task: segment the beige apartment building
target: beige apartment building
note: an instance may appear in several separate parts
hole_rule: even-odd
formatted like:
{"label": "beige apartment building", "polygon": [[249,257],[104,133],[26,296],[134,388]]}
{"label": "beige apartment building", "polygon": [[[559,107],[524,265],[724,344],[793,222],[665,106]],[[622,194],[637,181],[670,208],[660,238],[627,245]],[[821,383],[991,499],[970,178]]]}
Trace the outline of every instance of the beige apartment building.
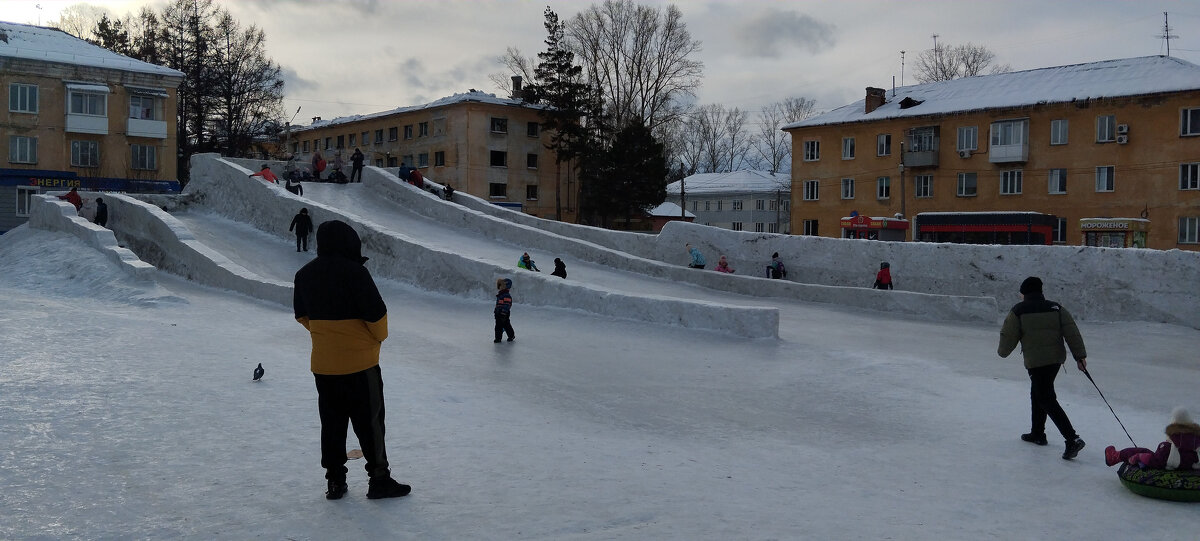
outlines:
{"label": "beige apartment building", "polygon": [[1200,250],[1200,67],[1173,57],[1151,56],[982,76],[892,89],[867,88],[865,99],[783,128],[793,136],[792,221],[795,233],[827,236],[998,244],[1056,244]]}
{"label": "beige apartment building", "polygon": [[6,107],[0,108],[0,193],[0,233],[26,221],[31,195],[45,191],[79,189],[142,192],[178,191],[176,151],[176,90],[183,77],[181,72],[122,56],[54,29],[0,21],[0,87],[5,95]]}
{"label": "beige apartment building", "polygon": [[[550,138],[541,128],[538,105],[472,90],[429,103],[370,114],[315,121],[309,126],[294,130],[285,145],[299,163],[309,163],[314,150],[319,150],[327,161],[332,163],[335,153],[340,153],[349,174],[349,158],[357,147],[366,157],[365,164],[383,167],[416,167],[428,179],[534,216],[574,222],[577,214],[578,185],[566,164],[559,171],[553,152],[546,148]],[[561,206],[561,217],[557,212],[556,204]]]}

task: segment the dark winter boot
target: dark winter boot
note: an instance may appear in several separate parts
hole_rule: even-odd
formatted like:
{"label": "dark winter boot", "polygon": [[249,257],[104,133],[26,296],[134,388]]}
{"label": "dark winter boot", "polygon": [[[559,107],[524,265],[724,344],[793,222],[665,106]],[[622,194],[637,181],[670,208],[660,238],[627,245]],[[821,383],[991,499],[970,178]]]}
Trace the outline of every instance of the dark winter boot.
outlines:
{"label": "dark winter boot", "polygon": [[347,493],[348,487],[344,480],[329,480],[327,483],[327,490],[325,494],[326,498],[330,500],[335,500],[340,499]]}
{"label": "dark winter boot", "polygon": [[1047,445],[1048,443],[1045,433],[1041,434],[1027,433],[1021,435],[1021,440],[1043,446]]}
{"label": "dark winter boot", "polygon": [[1085,446],[1085,442],[1077,436],[1074,440],[1066,441],[1065,450],[1062,456],[1063,459],[1068,460],[1074,459]]}
{"label": "dark winter boot", "polygon": [[377,499],[398,497],[402,497],[408,495],[412,488],[408,485],[402,484],[396,481],[389,476],[380,476],[369,480],[369,489],[367,495],[367,499]]}

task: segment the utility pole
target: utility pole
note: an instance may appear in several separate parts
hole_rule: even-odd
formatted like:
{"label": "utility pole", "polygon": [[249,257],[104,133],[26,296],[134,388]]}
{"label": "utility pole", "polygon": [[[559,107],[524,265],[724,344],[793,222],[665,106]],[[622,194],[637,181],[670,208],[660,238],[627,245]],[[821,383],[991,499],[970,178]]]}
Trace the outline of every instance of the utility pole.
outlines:
{"label": "utility pole", "polygon": [[906,210],[906,185],[905,176],[904,153],[904,142],[903,139],[900,143],[900,162],[899,166],[901,195],[900,197],[901,201],[901,213],[902,217],[907,217]]}
{"label": "utility pole", "polygon": [[681,175],[680,182],[680,192],[681,220],[686,222],[686,207],[685,188],[684,186],[686,173],[682,159],[680,163],[681,168],[680,171]]}
{"label": "utility pole", "polygon": [[1168,16],[1168,12],[1163,11],[1164,19],[1163,33],[1157,37],[1163,39],[1166,45],[1166,56],[1170,58],[1170,40],[1180,37],[1177,35],[1173,35],[1170,33],[1172,29],[1169,27]]}

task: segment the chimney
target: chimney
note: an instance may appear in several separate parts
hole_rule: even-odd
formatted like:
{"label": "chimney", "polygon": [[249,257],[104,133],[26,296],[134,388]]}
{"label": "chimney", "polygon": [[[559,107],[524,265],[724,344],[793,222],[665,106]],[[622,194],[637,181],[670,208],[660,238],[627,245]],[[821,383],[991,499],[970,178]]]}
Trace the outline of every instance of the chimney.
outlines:
{"label": "chimney", "polygon": [[511,77],[512,83],[512,99],[521,99],[522,95],[522,76],[516,75]]}
{"label": "chimney", "polygon": [[865,109],[864,113],[868,114],[884,104],[886,101],[886,90],[884,89],[872,87],[867,87],[866,90]]}

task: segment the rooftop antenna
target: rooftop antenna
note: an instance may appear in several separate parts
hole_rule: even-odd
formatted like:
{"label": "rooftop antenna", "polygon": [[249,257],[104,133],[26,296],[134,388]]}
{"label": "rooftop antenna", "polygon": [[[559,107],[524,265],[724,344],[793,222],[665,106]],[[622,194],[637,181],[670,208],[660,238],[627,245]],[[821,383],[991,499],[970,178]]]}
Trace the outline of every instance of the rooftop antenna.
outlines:
{"label": "rooftop antenna", "polygon": [[900,51],[902,69],[901,72],[901,86],[904,86],[905,59],[905,49]]}
{"label": "rooftop antenna", "polygon": [[1166,56],[1170,58],[1170,39],[1176,39],[1180,36],[1171,34],[1171,29],[1168,22],[1168,12],[1163,11],[1164,19],[1163,33],[1157,37],[1163,39],[1166,45]]}

